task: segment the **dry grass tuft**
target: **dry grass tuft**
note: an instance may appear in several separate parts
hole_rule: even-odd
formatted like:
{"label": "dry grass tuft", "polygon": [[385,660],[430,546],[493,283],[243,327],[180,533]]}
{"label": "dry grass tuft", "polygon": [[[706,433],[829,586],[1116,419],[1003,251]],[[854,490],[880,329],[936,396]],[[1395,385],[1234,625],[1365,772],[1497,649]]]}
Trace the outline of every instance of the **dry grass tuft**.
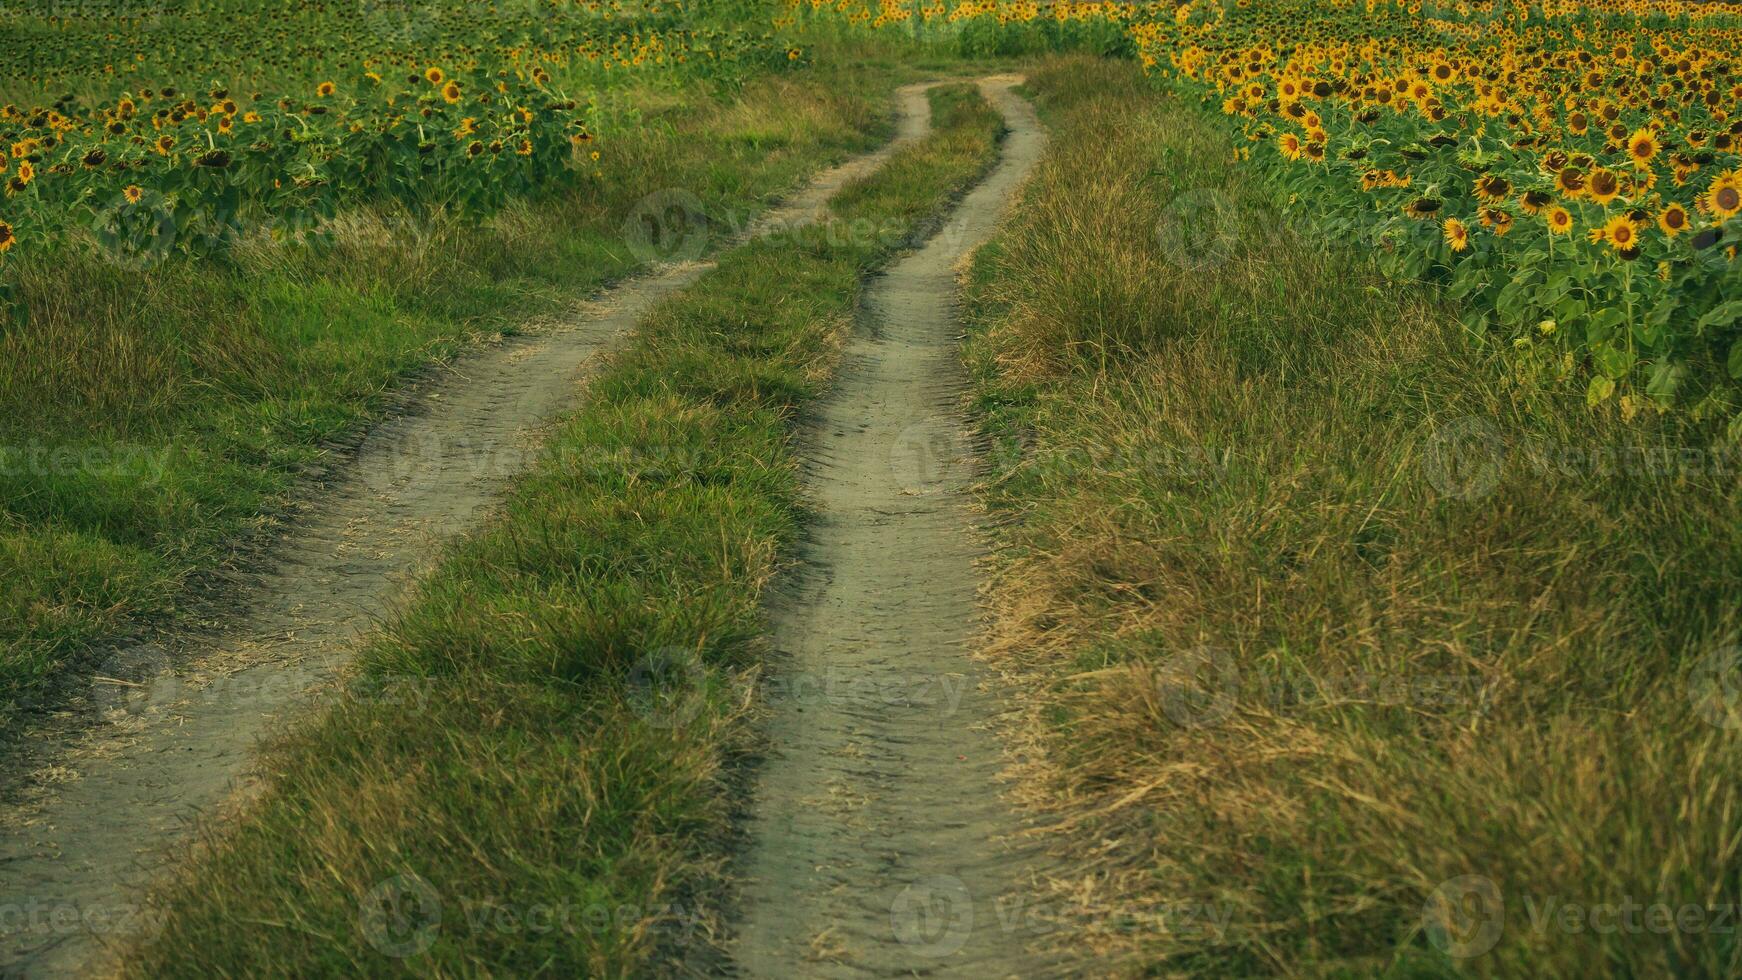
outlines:
{"label": "dry grass tuft", "polygon": [[[1079,917],[1081,939],[1136,974],[1575,975],[1597,962],[1622,975],[1734,975],[1742,963],[1734,932],[1711,928],[1742,893],[1742,802],[1735,787],[1742,740],[1704,695],[1704,672],[1742,626],[1732,599],[1742,574],[1742,493],[1703,429],[1673,416],[1614,417],[1585,410],[1576,383],[1515,370],[1516,355],[1484,353],[1431,294],[1379,283],[1364,260],[1283,223],[1264,190],[1225,165],[1230,145],[1203,116],[1141,87],[1130,66],[1064,58],[1032,76],[1055,131],[1054,147],[999,242],[982,257],[971,296],[981,324],[972,346],[989,430],[1012,453],[985,489],[993,512],[1008,517],[996,562],[995,628],[985,652],[1026,690],[1024,795],[1052,811],[1078,874],[1056,886]],[[1704,926],[1603,925],[1627,903],[1699,908]],[[1446,447],[1472,449],[1493,470],[1447,468]],[[1653,467],[1638,448],[1692,451],[1691,463]],[[1184,213],[1195,241],[1165,229]],[[1446,442],[1469,425],[1480,439]]]}

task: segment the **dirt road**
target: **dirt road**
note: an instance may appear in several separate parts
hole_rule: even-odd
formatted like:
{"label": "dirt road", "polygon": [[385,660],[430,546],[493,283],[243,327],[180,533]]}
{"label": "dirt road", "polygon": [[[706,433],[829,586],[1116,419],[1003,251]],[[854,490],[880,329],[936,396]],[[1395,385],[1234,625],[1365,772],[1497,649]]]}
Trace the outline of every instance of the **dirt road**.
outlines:
{"label": "dirt road", "polygon": [[990,232],[1039,154],[1044,140],[1030,107],[1012,92],[1013,78],[980,83],[1010,128],[997,169],[962,201],[941,232],[873,283],[837,383],[812,434],[814,500],[820,511],[799,570],[775,609],[776,640],[785,657],[771,684],[771,755],[758,776],[736,949],[736,973],[749,977],[1040,976],[1063,968],[1032,947],[1044,943],[1045,918],[1025,899],[1037,860],[1007,839],[1023,826],[999,792],[1000,746],[988,726],[1000,708],[989,674],[969,658],[967,646],[977,627],[975,558],[982,551],[966,489],[975,457],[961,398],[965,382],[958,352],[955,268]]}
{"label": "dirt road", "polygon": [[[82,975],[101,962],[104,950],[149,923],[150,911],[141,904],[145,885],[188,838],[194,823],[247,796],[253,777],[249,771],[260,734],[320,697],[352,655],[357,638],[371,629],[436,556],[443,541],[478,524],[509,479],[533,462],[539,425],[575,400],[594,358],[611,348],[653,304],[698,280],[711,265],[693,262],[670,266],[607,291],[577,323],[470,355],[420,389],[409,412],[372,430],[352,461],[315,495],[271,554],[271,568],[241,588],[236,615],[216,640],[167,640],[121,652],[104,673],[93,709],[43,734],[19,778],[23,803],[0,818],[0,976]],[[899,132],[893,144],[825,173],[756,223],[741,238],[807,222],[844,182],[875,170],[899,144],[922,137],[929,129],[929,104],[917,86],[901,91]]]}

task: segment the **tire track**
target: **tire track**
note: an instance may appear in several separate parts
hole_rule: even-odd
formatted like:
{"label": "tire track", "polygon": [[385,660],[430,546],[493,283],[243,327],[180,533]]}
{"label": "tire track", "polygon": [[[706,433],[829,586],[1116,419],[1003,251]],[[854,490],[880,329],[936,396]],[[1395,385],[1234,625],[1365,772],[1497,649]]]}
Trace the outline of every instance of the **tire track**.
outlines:
{"label": "tire track", "polygon": [[[352,459],[304,508],[296,526],[268,551],[273,565],[241,584],[235,616],[214,639],[176,639],[123,651],[109,666],[93,711],[38,734],[21,778],[20,805],[0,819],[0,976],[86,975],[115,947],[150,924],[150,910],[141,904],[146,887],[192,833],[195,823],[247,802],[262,780],[250,768],[260,735],[330,693],[358,638],[372,629],[437,557],[442,542],[479,524],[509,481],[535,461],[540,426],[576,399],[595,359],[618,345],[650,307],[699,280],[713,263],[691,262],[665,267],[602,293],[573,325],[469,355],[417,392],[409,412],[373,428]],[[929,105],[920,86],[900,90],[898,134],[890,144],[825,172],[722,247],[812,222],[822,204],[848,181],[873,171],[899,147],[929,131]]]}
{"label": "tire track", "polygon": [[749,977],[1040,976],[1062,968],[1033,948],[1049,926],[1029,900],[1037,857],[1009,841],[1024,825],[1000,794],[1001,748],[989,726],[1001,708],[988,671],[970,659],[967,646],[978,625],[975,558],[983,551],[966,490],[975,454],[962,403],[965,380],[958,353],[954,269],[990,233],[1045,142],[1031,108],[1011,91],[1018,79],[994,78],[980,86],[1010,127],[999,166],[959,205],[943,231],[872,284],[835,387],[812,434],[814,498],[820,512],[800,568],[773,608],[776,642],[785,657],[771,685],[770,758],[763,762],[752,810],[734,957],[736,973]]}

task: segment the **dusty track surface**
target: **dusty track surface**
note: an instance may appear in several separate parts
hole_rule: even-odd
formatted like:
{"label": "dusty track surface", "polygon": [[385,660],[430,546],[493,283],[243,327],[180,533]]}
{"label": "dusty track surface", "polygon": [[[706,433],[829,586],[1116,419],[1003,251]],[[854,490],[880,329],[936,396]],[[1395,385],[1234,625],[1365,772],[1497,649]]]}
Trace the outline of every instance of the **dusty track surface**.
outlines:
{"label": "dusty track surface", "polygon": [[990,675],[967,654],[977,624],[975,559],[983,549],[965,487],[973,473],[973,447],[963,409],[954,269],[989,233],[1042,149],[1043,137],[1030,107],[1009,90],[1016,80],[1000,77],[980,83],[1011,129],[998,167],[961,204],[941,233],[873,283],[838,381],[811,436],[815,460],[810,480],[819,512],[800,569],[775,607],[776,640],[785,657],[771,686],[770,752],[756,786],[734,959],[737,974],[749,977],[1039,976],[1064,970],[1039,950],[1047,924],[1029,900],[1038,859],[1010,841],[1024,826],[1000,792],[1001,748],[989,725],[1001,709]]}
{"label": "dusty track surface", "polygon": [[[419,390],[408,413],[372,430],[349,465],[307,502],[294,526],[270,552],[272,567],[241,586],[236,616],[212,637],[135,648],[116,655],[91,709],[39,735],[22,774],[22,804],[0,818],[0,976],[83,975],[104,963],[105,949],[150,924],[143,889],[189,836],[195,823],[247,798],[258,777],[249,771],[260,734],[329,691],[360,636],[371,629],[437,555],[442,541],[479,523],[510,478],[533,462],[539,426],[577,398],[590,362],[624,336],[651,306],[702,277],[709,263],[673,265],[606,291],[575,324],[470,355]],[[847,181],[873,171],[901,143],[922,137],[929,128],[928,104],[918,87],[901,91],[901,121],[895,142],[823,174],[726,245],[813,220],[820,206]]]}

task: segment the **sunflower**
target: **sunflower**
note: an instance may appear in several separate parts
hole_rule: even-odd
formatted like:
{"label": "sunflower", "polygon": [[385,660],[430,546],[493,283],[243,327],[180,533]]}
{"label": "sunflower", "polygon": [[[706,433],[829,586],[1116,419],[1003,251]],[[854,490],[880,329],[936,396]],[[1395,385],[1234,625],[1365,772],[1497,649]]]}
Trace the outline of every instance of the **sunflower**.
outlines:
{"label": "sunflower", "polygon": [[1628,137],[1626,145],[1627,154],[1635,166],[1642,169],[1648,167],[1661,148],[1656,135],[1647,128],[1639,128]]}
{"label": "sunflower", "polygon": [[33,181],[35,177],[35,169],[33,164],[28,160],[20,161],[17,173],[14,179],[20,187],[27,185]]}
{"label": "sunflower", "polygon": [[167,155],[176,144],[175,137],[166,134],[161,136],[156,140],[155,145],[156,152],[162,155]]}
{"label": "sunflower", "polygon": [[1529,191],[1520,196],[1520,207],[1526,214],[1535,215],[1541,212],[1543,208],[1552,203],[1553,198],[1549,193],[1541,191]]}
{"label": "sunflower", "polygon": [[1570,198],[1575,198],[1583,194],[1586,188],[1586,180],[1582,172],[1576,166],[1568,165],[1560,170],[1556,175],[1555,182],[1556,190],[1564,196]]}
{"label": "sunflower", "polygon": [[516,147],[516,154],[522,156],[528,156],[532,155],[534,148],[531,140],[523,138]]}
{"label": "sunflower", "polygon": [[1483,208],[1480,212],[1481,221],[1484,226],[1491,229],[1497,237],[1504,237],[1512,228],[1515,220],[1511,213],[1497,208]]}
{"label": "sunflower", "polygon": [[1742,188],[1727,175],[1714,181],[1704,199],[1709,211],[1721,219],[1726,219],[1742,211]]}
{"label": "sunflower", "polygon": [[1495,204],[1507,198],[1511,193],[1512,185],[1506,178],[1498,175],[1490,174],[1478,178],[1475,182],[1474,192],[1479,199],[1488,204]]}
{"label": "sunflower", "polygon": [[1304,149],[1304,153],[1309,161],[1316,163],[1324,161],[1326,154],[1326,148],[1324,143],[1315,139],[1314,141],[1307,143]]}
{"label": "sunflower", "polygon": [[1657,223],[1667,236],[1673,238],[1687,230],[1689,226],[1688,214],[1680,204],[1670,203],[1657,217]]}
{"label": "sunflower", "polygon": [[1447,218],[1443,224],[1444,239],[1454,252],[1461,252],[1468,249],[1470,243],[1468,227],[1460,220],[1456,218]]}
{"label": "sunflower", "polygon": [[1608,220],[1604,226],[1590,229],[1589,234],[1590,241],[1594,244],[1608,242],[1615,251],[1637,250],[1640,243],[1639,227],[1633,219],[1626,215],[1616,215]]}
{"label": "sunflower", "polygon": [[1404,213],[1410,217],[1418,219],[1425,219],[1430,217],[1438,211],[1442,202],[1437,199],[1429,197],[1422,197],[1412,201],[1403,207]]}
{"label": "sunflower", "polygon": [[136,185],[129,185],[123,189],[123,195],[127,202],[131,204],[135,204],[139,203],[143,196],[143,189]]}
{"label": "sunflower", "polygon": [[432,85],[441,85],[446,78],[445,74],[441,68],[432,66],[425,71],[423,77]]}
{"label": "sunflower", "polygon": [[1557,205],[1548,209],[1545,215],[1545,220],[1551,234],[1567,234],[1573,230],[1573,216],[1564,207]]}
{"label": "sunflower", "polygon": [[1620,180],[1614,172],[1604,168],[1596,168],[1590,175],[1586,183],[1587,192],[1591,199],[1600,204],[1608,204],[1619,196],[1622,189]]}
{"label": "sunflower", "polygon": [[1278,141],[1279,151],[1286,160],[1293,161],[1298,160],[1302,154],[1303,146],[1302,142],[1296,134],[1289,132],[1282,135]]}
{"label": "sunflower", "polygon": [[323,81],[317,86],[316,93],[318,97],[324,98],[332,96],[336,90],[336,84],[330,81]]}
{"label": "sunflower", "polygon": [[461,99],[462,95],[461,88],[457,82],[451,81],[442,88],[442,96],[445,101],[450,104],[458,103]]}
{"label": "sunflower", "polygon": [[4,253],[12,248],[16,242],[16,236],[13,227],[5,221],[0,221],[0,253]]}

